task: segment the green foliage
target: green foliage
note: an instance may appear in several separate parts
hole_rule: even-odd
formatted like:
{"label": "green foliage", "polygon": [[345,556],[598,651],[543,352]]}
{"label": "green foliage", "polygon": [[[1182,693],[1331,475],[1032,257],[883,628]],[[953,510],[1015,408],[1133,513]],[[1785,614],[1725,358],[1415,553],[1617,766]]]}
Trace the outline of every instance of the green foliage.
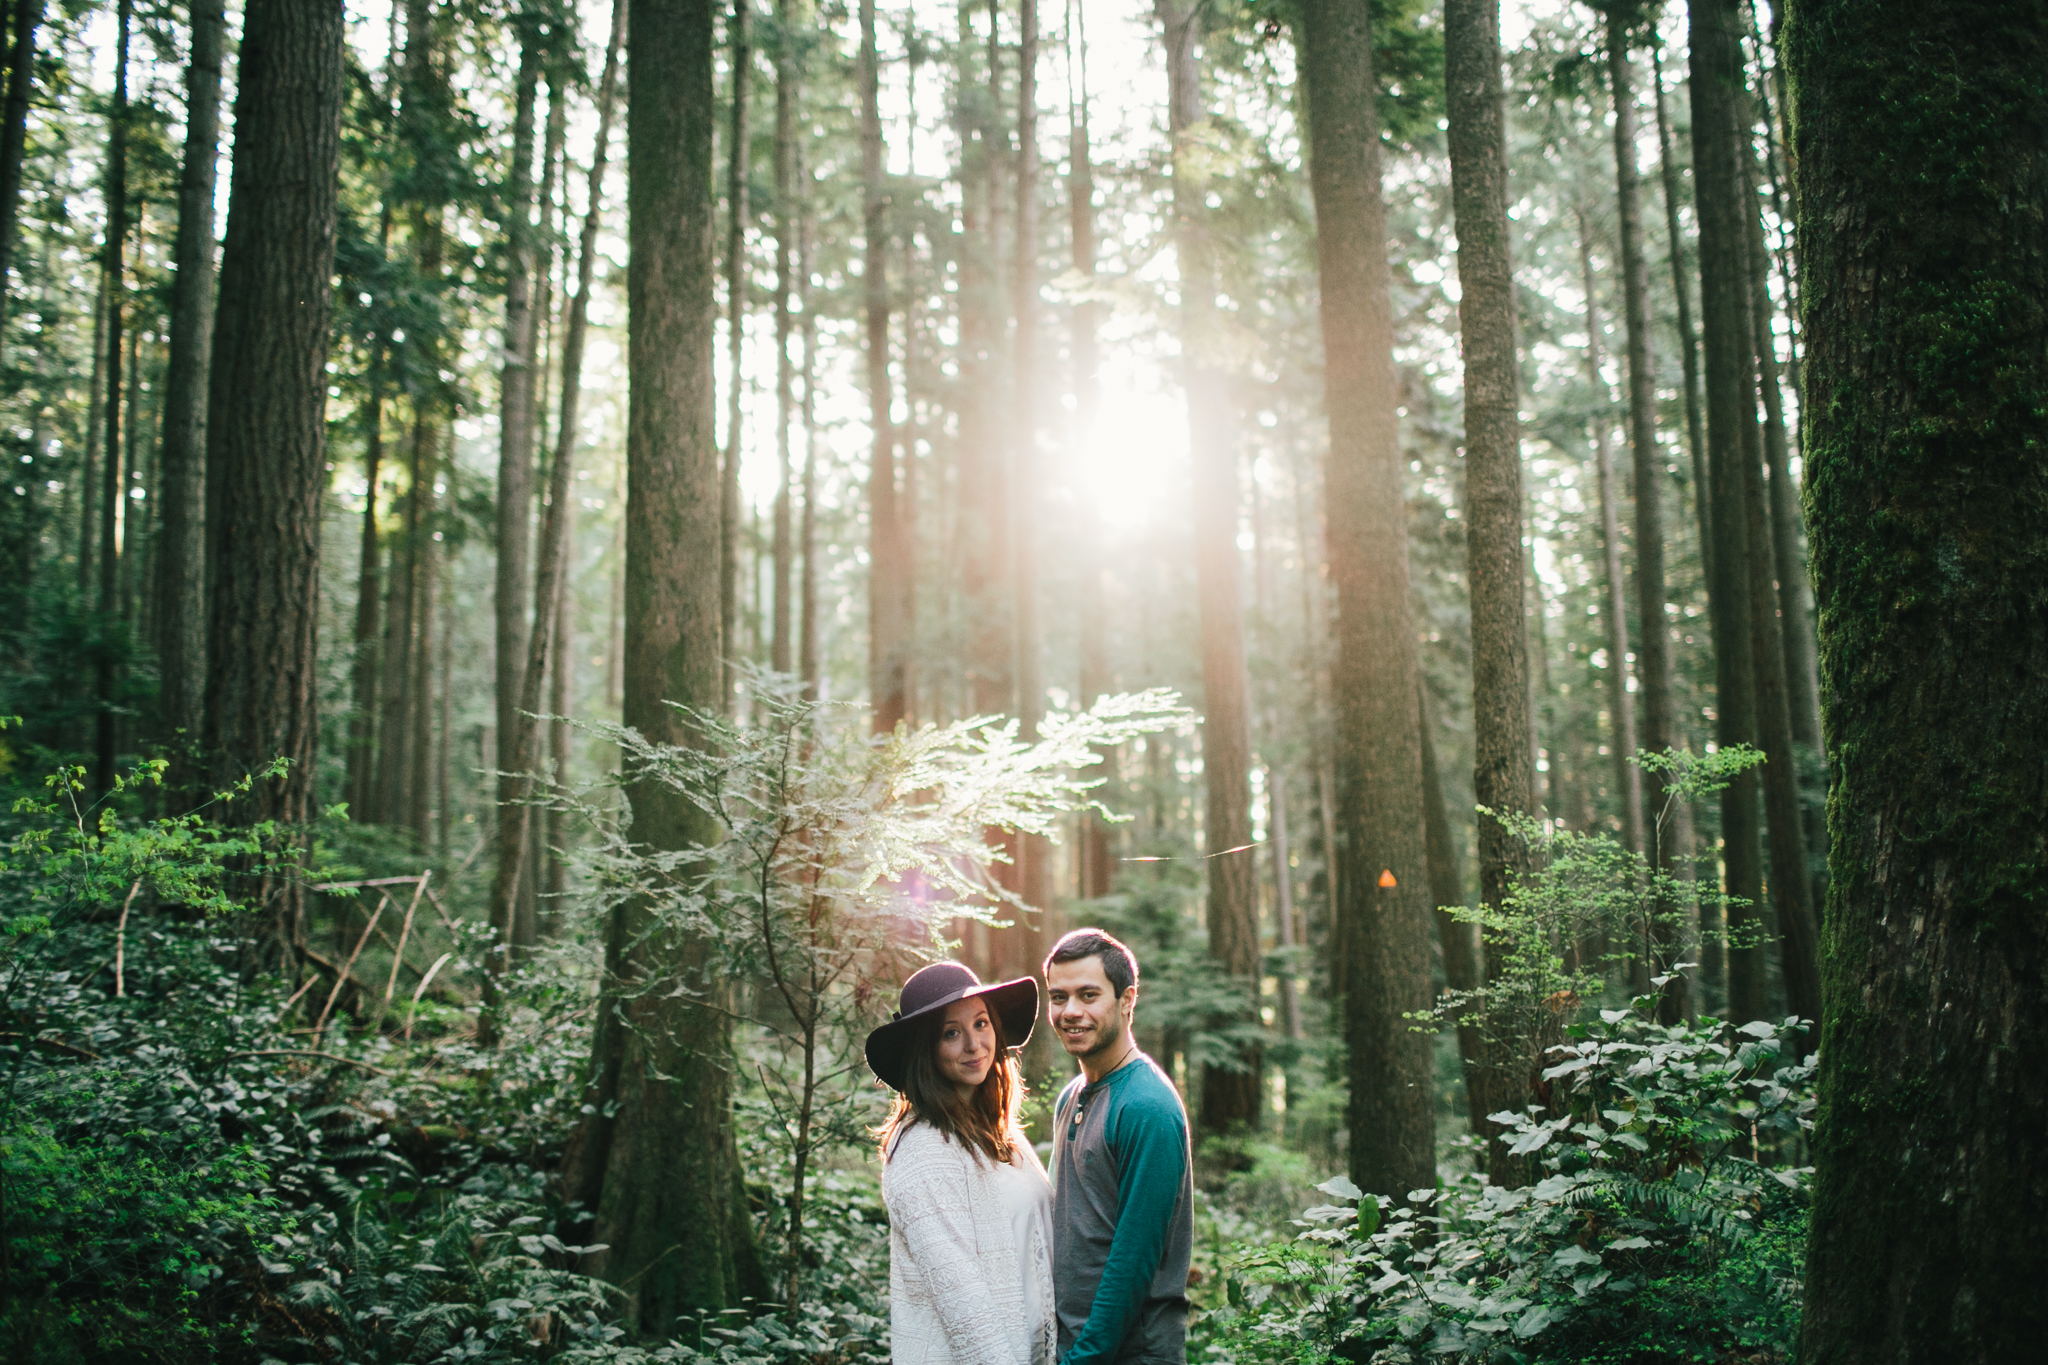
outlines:
{"label": "green foliage", "polygon": [[1441,1190],[1410,1190],[1401,1204],[1360,1191],[1342,1176],[1317,1187],[1332,1200],[1304,1212],[1292,1241],[1249,1247],[1231,1264],[1227,1307],[1203,1328],[1222,1359],[1316,1363],[1340,1358],[1381,1362],[1714,1361],[1736,1350],[1784,1360],[1796,1335],[1808,1171],[1766,1164],[1779,1148],[1798,1149],[1810,1124],[1812,1065],[1777,1065],[1797,1022],[1659,1026],[1652,995],[1568,1029],[1569,1039],[1548,1051],[1548,1105],[1493,1116],[1511,1127],[1514,1149],[1539,1160],[1545,1177],[1533,1186],[1509,1190],[1466,1180]]}

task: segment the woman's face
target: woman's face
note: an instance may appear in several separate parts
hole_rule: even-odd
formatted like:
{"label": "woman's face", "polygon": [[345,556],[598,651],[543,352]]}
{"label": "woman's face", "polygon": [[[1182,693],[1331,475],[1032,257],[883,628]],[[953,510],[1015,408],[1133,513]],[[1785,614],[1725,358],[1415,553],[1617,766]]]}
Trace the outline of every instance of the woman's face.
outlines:
{"label": "woman's face", "polygon": [[972,997],[949,1006],[941,1023],[938,1042],[938,1064],[942,1077],[963,1094],[970,1093],[982,1084],[997,1059],[996,1037],[984,1000]]}

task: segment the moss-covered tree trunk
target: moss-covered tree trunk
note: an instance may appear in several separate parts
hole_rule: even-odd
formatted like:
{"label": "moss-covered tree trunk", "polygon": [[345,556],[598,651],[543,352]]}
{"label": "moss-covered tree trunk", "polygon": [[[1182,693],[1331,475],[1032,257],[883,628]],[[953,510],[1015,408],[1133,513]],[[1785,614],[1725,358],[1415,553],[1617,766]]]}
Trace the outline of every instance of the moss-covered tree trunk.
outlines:
{"label": "moss-covered tree trunk", "polygon": [[1418,653],[1411,618],[1402,458],[1397,441],[1390,291],[1370,27],[1367,0],[1303,0],[1297,50],[1307,91],[1330,444],[1326,472],[1328,554],[1338,602],[1333,696],[1336,725],[1337,914],[1342,957],[1331,973],[1340,979],[1347,1058],[1350,1177],[1368,1192],[1395,1196],[1436,1184],[1430,1038],[1413,1030],[1406,1013],[1426,1009],[1431,1001],[1429,877],[1424,825]]}
{"label": "moss-covered tree trunk", "polygon": [[1930,7],[1893,0],[1799,0],[1785,32],[1798,160],[1807,395],[1807,507],[1819,617],[1825,740],[1835,758],[1814,1206],[1800,1356],[1811,1365],[2036,1360],[2048,1335],[2048,1092],[2040,1060],[2048,1054],[2048,770],[2041,753],[2048,726],[2048,84],[2048,8],[1989,0]]}
{"label": "moss-covered tree trunk", "polygon": [[[635,0],[628,37],[628,383],[624,721],[655,742],[691,744],[697,737],[672,702],[714,713],[722,701],[719,454],[714,431],[713,355],[715,344],[712,166],[714,9],[710,0]],[[699,1310],[717,1311],[766,1289],[738,1181],[729,1088],[730,1042],[723,1014],[676,991],[717,992],[707,943],[655,925],[644,900],[621,905],[610,923],[591,1082],[593,1112],[566,1159],[568,1194],[596,1207],[594,1241],[608,1244],[589,1269],[629,1292],[627,1321],[642,1333],[665,1334]],[[676,793],[650,782],[629,786],[634,842],[661,851],[717,838],[711,818]]]}

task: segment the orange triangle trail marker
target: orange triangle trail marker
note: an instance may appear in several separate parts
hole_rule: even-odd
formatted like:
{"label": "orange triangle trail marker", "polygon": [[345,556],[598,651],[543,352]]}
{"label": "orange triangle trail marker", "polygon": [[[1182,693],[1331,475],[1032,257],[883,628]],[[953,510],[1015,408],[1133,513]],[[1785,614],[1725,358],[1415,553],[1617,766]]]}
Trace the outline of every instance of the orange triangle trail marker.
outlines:
{"label": "orange triangle trail marker", "polygon": [[1397,886],[1397,880],[1390,869],[1383,869],[1378,880],[1378,887],[1383,888],[1393,888]]}

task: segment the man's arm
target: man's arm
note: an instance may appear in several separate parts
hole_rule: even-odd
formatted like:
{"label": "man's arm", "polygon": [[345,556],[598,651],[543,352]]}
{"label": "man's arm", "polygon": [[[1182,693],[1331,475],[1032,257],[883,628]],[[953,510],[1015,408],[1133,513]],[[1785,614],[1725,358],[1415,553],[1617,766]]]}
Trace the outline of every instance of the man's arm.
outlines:
{"label": "man's arm", "polygon": [[1160,1265],[1183,1183],[1188,1158],[1186,1125],[1177,1105],[1154,1096],[1144,1096],[1123,1107],[1115,1119],[1118,1131],[1111,1136],[1119,1161],[1119,1210],[1117,1226],[1087,1322],[1059,1365],[1106,1365],[1113,1360],[1149,1292]]}

